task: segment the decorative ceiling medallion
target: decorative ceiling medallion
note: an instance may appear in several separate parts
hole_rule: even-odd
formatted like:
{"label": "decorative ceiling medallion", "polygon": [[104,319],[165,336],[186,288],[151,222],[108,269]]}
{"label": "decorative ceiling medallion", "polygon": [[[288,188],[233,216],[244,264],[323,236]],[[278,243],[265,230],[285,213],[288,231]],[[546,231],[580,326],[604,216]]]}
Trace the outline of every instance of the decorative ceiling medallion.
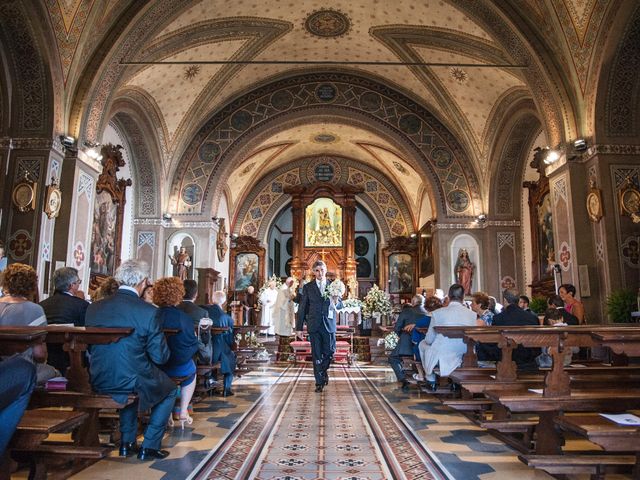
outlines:
{"label": "decorative ceiling medallion", "polygon": [[334,158],[327,156],[322,156],[320,157],[316,157],[306,165],[306,177],[308,182],[313,184],[319,181],[326,182],[337,183],[340,179],[342,175],[342,169],[339,162]]}
{"label": "decorative ceiling medallion", "polygon": [[458,67],[452,67],[450,70],[450,74],[453,79],[460,84],[464,84],[466,83],[468,78],[468,74],[462,69]]}
{"label": "decorative ceiling medallion", "polygon": [[202,198],[203,194],[202,188],[196,184],[189,184],[183,188],[182,193],[182,199],[186,204],[190,205],[194,205],[200,202]]}
{"label": "decorative ceiling medallion", "polygon": [[313,142],[318,143],[327,144],[336,142],[338,139],[338,137],[332,134],[328,133],[320,133],[322,134],[315,135],[312,140]]}
{"label": "decorative ceiling medallion", "polygon": [[447,196],[447,202],[451,210],[457,213],[465,212],[470,203],[468,194],[462,190],[454,190],[449,192]]}
{"label": "decorative ceiling medallion", "polygon": [[324,38],[339,37],[347,34],[351,26],[350,18],[345,14],[339,11],[331,9],[323,9],[314,12],[309,15],[305,21],[304,28],[313,35]]}
{"label": "decorative ceiling medallion", "polygon": [[191,66],[186,66],[184,69],[184,78],[187,80],[191,80],[196,77],[199,73],[201,68],[199,65],[189,65]]}

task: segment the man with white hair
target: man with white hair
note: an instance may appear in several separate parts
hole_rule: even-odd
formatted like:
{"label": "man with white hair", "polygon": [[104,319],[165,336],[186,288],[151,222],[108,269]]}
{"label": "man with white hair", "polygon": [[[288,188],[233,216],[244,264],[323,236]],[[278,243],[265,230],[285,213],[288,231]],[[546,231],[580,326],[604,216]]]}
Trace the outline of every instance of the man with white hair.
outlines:
{"label": "man with white hair", "polygon": [[234,325],[233,320],[222,308],[226,301],[226,295],[224,291],[215,291],[212,295],[212,304],[202,307],[206,309],[212,322],[212,327],[228,327],[229,331],[222,333],[213,335],[213,349],[211,363],[221,362],[220,372],[223,374],[224,379],[223,384],[223,389],[219,394],[225,397],[235,395],[231,388],[233,379],[233,375],[236,367],[236,356],[232,349],[235,344],[235,339],[233,329]]}
{"label": "man with white hair", "polygon": [[[134,328],[131,334],[114,343],[91,346],[90,376],[93,388],[97,393],[109,394],[118,403],[125,403],[128,395],[134,392],[138,397],[136,402],[120,410],[120,429],[121,435],[120,456],[127,456],[137,452],[140,460],[163,459],[169,455],[168,451],[160,449],[164,432],[176,399],[176,384],[157,366],[167,362],[171,354],[156,315],[157,309],[139,297],[148,283],[149,267],[144,261],[128,260],[120,265],[114,276],[120,285],[116,294],[89,306],[86,315],[86,327]],[[140,449],[136,442],[138,423],[138,412],[151,409],[151,413]]]}
{"label": "man with white hair", "polygon": [[296,295],[292,293],[291,288],[294,282],[293,277],[288,277],[278,292],[278,294],[273,309],[274,329],[276,335],[281,336],[288,337],[293,335],[295,324],[295,316],[293,299]]}

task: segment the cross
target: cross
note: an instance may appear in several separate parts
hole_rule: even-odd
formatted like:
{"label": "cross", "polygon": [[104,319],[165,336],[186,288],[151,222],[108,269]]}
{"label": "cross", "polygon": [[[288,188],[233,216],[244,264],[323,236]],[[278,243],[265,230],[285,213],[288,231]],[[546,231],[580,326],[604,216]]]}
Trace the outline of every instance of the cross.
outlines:
{"label": "cross", "polygon": [[326,252],[325,253],[324,247],[319,253],[321,257],[321,259],[324,263],[324,256]]}

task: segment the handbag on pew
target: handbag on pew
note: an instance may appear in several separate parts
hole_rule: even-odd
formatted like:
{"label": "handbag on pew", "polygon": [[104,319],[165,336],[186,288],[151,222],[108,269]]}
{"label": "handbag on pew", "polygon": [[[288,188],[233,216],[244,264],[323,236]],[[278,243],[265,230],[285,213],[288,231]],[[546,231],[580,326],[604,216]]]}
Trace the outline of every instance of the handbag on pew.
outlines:
{"label": "handbag on pew", "polygon": [[211,332],[212,320],[207,317],[205,317],[199,320],[197,338],[198,344],[197,363],[199,364],[210,365],[212,361],[213,351],[213,347],[211,339]]}

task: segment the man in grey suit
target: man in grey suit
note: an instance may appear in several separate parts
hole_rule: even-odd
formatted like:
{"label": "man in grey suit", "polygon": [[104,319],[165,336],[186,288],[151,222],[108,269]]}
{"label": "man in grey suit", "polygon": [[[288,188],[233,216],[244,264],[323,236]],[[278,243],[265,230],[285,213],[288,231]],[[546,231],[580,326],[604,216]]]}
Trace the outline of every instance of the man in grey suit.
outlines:
{"label": "man in grey suit", "polygon": [[[164,333],[156,316],[157,309],[139,297],[148,282],[149,268],[146,263],[135,260],[127,260],[120,265],[114,276],[120,285],[116,294],[89,306],[86,315],[86,327],[134,328],[131,334],[114,343],[91,346],[90,376],[93,389],[99,393],[109,394],[116,402],[125,403],[129,393],[137,393],[137,401],[120,410],[120,427],[121,437],[120,456],[127,456],[136,452],[140,460],[162,459],[169,455],[168,451],[159,449],[176,397],[176,385],[158,366],[167,362],[170,356]],[[138,411],[144,412],[150,408],[151,412],[140,449],[136,442],[138,423]]]}
{"label": "man in grey suit", "polygon": [[341,302],[338,297],[330,298],[327,292],[327,288],[330,283],[326,277],[327,267],[323,261],[316,261],[313,265],[312,269],[316,279],[304,285],[299,305],[296,326],[296,336],[303,340],[303,328],[306,321],[311,347],[316,388],[315,392],[322,392],[324,386],[328,384],[328,375],[327,371],[336,349],[336,320],[337,314],[336,309],[341,307]]}

